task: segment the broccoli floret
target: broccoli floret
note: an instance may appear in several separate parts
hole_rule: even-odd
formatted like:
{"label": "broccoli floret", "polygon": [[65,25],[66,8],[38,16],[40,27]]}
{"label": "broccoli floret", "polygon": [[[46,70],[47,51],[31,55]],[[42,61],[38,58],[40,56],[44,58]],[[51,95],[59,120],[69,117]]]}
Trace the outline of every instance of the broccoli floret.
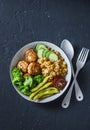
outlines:
{"label": "broccoli floret", "polygon": [[26,86],[32,87],[33,85],[33,78],[31,76],[27,76],[26,75],[25,80],[23,84]]}
{"label": "broccoli floret", "polygon": [[14,67],[12,70],[12,76],[14,77],[19,76],[23,76],[23,72],[19,69],[21,68]]}
{"label": "broccoli floret", "polygon": [[28,86],[20,85],[22,86],[19,86],[17,87],[20,92],[25,95],[29,96],[30,94],[30,90]]}
{"label": "broccoli floret", "polygon": [[16,76],[18,77],[14,77],[12,81],[14,83],[21,82],[22,81],[22,77]]}
{"label": "broccoli floret", "polygon": [[37,84],[41,83],[43,81],[44,77],[43,75],[37,75],[35,76],[34,77],[34,81],[38,83]]}
{"label": "broccoli floret", "polygon": [[23,85],[19,85],[17,86],[18,90],[22,91],[20,90],[24,89],[25,86]]}
{"label": "broccoli floret", "polygon": [[12,83],[16,85],[22,85],[23,78],[23,74],[21,70],[19,68],[15,67],[14,67],[12,71]]}

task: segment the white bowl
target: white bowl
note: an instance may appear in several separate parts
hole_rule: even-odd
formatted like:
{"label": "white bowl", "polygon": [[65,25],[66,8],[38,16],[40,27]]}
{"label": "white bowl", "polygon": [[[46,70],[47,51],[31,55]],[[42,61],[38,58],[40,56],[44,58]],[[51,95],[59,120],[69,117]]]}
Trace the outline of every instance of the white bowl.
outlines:
{"label": "white bowl", "polygon": [[64,53],[62,49],[61,49],[57,46],[56,45],[49,42],[43,41],[35,41],[37,42],[32,42],[28,44],[23,47],[16,53],[11,62],[10,67],[10,77],[12,81],[12,77],[11,72],[12,68],[16,66],[17,62],[22,59],[23,59],[25,51],[31,48],[35,48],[36,44],[41,43],[57,51],[59,51],[67,64],[68,72],[66,76],[66,79],[67,83],[63,90],[61,91],[60,92],[60,93],[54,95],[39,101],[35,101],[29,100],[31,99],[27,96],[26,96],[19,91],[15,85],[13,85],[13,86],[20,96],[21,95],[24,99],[37,103],[46,103],[54,100],[61,96],[66,90],[68,88],[71,78],[71,67],[70,62],[68,58],[65,53]]}

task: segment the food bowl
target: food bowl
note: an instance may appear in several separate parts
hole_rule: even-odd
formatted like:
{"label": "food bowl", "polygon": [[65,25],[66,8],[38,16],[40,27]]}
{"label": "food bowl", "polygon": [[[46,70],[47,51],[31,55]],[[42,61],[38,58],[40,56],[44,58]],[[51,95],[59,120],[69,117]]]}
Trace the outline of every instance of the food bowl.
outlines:
{"label": "food bowl", "polygon": [[16,66],[18,61],[23,59],[25,51],[31,48],[35,48],[35,46],[39,43],[41,43],[50,48],[51,48],[56,51],[60,52],[61,55],[64,59],[67,64],[67,67],[68,71],[66,77],[67,84],[66,85],[63,90],[62,90],[57,94],[51,96],[41,100],[36,101],[30,100],[31,99],[27,96],[21,93],[13,83],[14,90],[15,89],[20,96],[21,94],[21,98],[22,96],[23,98],[32,102],[39,103],[45,103],[50,102],[58,98],[63,94],[64,94],[64,93],[68,87],[70,83],[71,77],[71,67],[70,62],[68,58],[61,48],[60,48],[54,44],[49,42],[43,41],[34,41],[36,42],[32,42],[28,44],[23,47],[16,53],[11,62],[10,67],[10,77],[12,82],[12,76],[11,72],[14,66],[15,67]]}

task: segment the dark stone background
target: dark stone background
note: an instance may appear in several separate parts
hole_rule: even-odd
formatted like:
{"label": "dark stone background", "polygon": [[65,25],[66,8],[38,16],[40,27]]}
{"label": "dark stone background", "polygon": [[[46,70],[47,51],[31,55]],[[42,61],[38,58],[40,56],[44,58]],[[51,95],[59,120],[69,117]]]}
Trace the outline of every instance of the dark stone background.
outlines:
{"label": "dark stone background", "polygon": [[90,0],[0,0],[0,130],[90,130],[90,54],[88,60],[85,66],[80,72],[78,77],[78,81],[80,85],[84,95],[84,100],[81,102],[77,102],[75,98],[74,91],[73,93],[71,103],[69,109],[61,109],[61,101],[65,95],[53,102],[46,104],[35,104],[25,100],[19,96],[12,86],[9,75],[9,66],[12,58],[17,51],[23,46],[30,42],[39,40],[48,41],[60,46],[61,41],[65,38],[71,41],[75,49],[75,57],[73,61],[75,67],[76,59],[82,47],[84,46],[90,49]]}

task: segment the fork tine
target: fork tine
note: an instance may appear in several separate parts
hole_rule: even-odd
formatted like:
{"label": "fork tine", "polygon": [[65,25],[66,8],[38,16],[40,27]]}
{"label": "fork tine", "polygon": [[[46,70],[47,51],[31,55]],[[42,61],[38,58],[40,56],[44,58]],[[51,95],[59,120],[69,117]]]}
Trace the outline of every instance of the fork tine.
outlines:
{"label": "fork tine", "polygon": [[87,52],[85,48],[84,47],[83,55],[82,55],[80,60],[83,61],[85,58]]}
{"label": "fork tine", "polygon": [[90,50],[85,48],[85,53],[82,60],[85,64],[86,61],[89,53],[89,51]]}
{"label": "fork tine", "polygon": [[83,62],[85,58],[87,53],[87,49],[85,47],[83,53],[83,54],[81,58],[82,63]]}
{"label": "fork tine", "polygon": [[83,48],[82,49],[78,58],[78,60],[83,62],[85,60],[86,62],[85,58],[86,60],[89,52],[89,49]]}
{"label": "fork tine", "polygon": [[81,55],[79,59],[80,61],[84,61],[83,60],[86,52],[84,47]]}
{"label": "fork tine", "polygon": [[84,49],[83,47],[79,55],[77,60],[80,60],[82,54],[83,54]]}

